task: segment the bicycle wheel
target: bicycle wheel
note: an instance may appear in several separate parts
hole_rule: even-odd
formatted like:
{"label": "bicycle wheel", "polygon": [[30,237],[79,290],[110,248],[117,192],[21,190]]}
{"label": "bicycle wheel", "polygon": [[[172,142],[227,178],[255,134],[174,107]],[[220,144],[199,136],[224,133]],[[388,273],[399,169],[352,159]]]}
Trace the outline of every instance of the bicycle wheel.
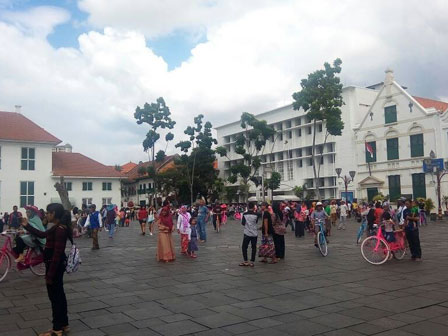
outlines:
{"label": "bicycle wheel", "polygon": [[406,253],[406,249],[404,248],[402,249],[393,251],[392,253],[394,258],[398,260],[402,260],[404,257]]}
{"label": "bicycle wheel", "polygon": [[328,247],[326,239],[323,233],[319,231],[317,237],[318,246],[321,254],[323,255],[321,256],[327,256],[328,252]]}
{"label": "bicycle wheel", "polygon": [[[30,258],[31,262],[30,269],[33,274],[39,276],[44,276],[46,272],[45,265],[42,255],[38,255],[35,249],[33,249],[30,253]],[[36,262],[40,261],[41,259],[41,262],[37,263]]]}
{"label": "bicycle wheel", "polygon": [[8,273],[11,266],[11,262],[10,258],[8,254],[3,252],[0,252],[0,283],[5,278]]}
{"label": "bicycle wheel", "polygon": [[370,236],[363,241],[361,245],[361,251],[362,255],[366,261],[374,265],[378,265],[382,264],[387,261],[390,255],[390,251],[389,247],[387,243],[384,239],[379,238],[375,236]]}

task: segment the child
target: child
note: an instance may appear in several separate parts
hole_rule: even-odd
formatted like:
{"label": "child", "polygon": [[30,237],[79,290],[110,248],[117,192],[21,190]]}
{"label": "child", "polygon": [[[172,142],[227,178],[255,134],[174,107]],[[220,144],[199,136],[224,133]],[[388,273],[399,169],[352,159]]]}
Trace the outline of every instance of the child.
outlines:
{"label": "child", "polygon": [[128,227],[129,227],[130,223],[130,213],[128,213],[124,216],[126,216],[125,219],[125,226]]}
{"label": "child", "polygon": [[383,221],[384,225],[385,235],[384,235],[388,243],[389,242],[395,242],[394,226],[394,222],[389,212],[385,212],[383,215]]}
{"label": "child", "polygon": [[198,234],[197,233],[197,228],[196,226],[197,222],[197,218],[193,216],[190,220],[190,234],[187,253],[191,258],[197,258],[197,256],[194,252],[198,251],[197,238]]}

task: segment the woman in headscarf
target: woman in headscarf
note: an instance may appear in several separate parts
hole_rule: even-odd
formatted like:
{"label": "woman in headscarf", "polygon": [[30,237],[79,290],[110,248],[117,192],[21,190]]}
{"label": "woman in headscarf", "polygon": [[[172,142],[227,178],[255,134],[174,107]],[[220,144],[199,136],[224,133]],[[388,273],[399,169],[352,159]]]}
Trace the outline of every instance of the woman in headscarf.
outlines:
{"label": "woman in headscarf", "polygon": [[[13,250],[18,254],[18,258],[14,261],[19,262],[23,262],[25,258],[24,253],[25,248],[28,247],[32,248],[39,247],[43,248],[45,246],[46,240],[45,238],[38,238],[31,234],[24,234],[15,238],[16,246]],[[25,206],[26,213],[28,220],[29,225],[40,231],[45,231],[41,218],[40,219],[41,214],[38,208],[35,206],[29,205],[31,206]]]}
{"label": "woman in headscarf", "polygon": [[175,260],[175,256],[174,247],[172,239],[172,232],[174,228],[172,215],[170,209],[170,203],[165,201],[160,213],[158,220],[158,227],[159,231],[157,245],[157,260],[159,261],[170,262]]}
{"label": "woman in headscarf", "polygon": [[187,210],[186,206],[181,206],[177,222],[177,231],[181,236],[181,253],[183,254],[187,254],[189,239],[190,241],[190,236],[191,232],[190,223],[191,215],[187,211]]}

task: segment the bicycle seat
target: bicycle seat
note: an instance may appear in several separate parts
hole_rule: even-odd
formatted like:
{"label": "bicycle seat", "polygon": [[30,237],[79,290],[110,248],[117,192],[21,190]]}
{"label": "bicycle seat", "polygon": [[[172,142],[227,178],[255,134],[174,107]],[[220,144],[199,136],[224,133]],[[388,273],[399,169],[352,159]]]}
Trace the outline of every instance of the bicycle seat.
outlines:
{"label": "bicycle seat", "polygon": [[6,230],[2,232],[1,233],[2,236],[15,235],[17,232],[13,230]]}

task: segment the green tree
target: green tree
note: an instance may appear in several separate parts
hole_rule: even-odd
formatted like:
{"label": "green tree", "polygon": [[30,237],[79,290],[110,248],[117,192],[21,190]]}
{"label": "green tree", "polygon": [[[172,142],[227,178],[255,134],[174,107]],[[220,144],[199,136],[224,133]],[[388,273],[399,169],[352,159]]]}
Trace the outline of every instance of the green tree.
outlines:
{"label": "green tree", "polygon": [[304,196],[304,191],[305,191],[303,187],[304,186],[295,186],[293,189],[293,191],[295,195],[296,196],[302,200]]}
{"label": "green tree", "polygon": [[[156,102],[151,104],[145,103],[142,109],[138,105],[133,116],[139,125],[146,124],[149,126],[149,130],[143,142],[144,151],[148,153],[148,157],[151,157],[152,164],[154,171],[154,177],[153,177],[155,186],[157,186],[156,179],[157,179],[156,160],[156,145],[161,136],[160,131],[165,130],[173,129],[176,122],[171,119],[171,113],[169,108],[162,97],[159,97]],[[171,132],[165,133],[166,149],[169,141],[173,140],[174,136]],[[157,154],[159,158],[165,155],[164,151],[159,151]],[[154,192],[158,192],[157,188]],[[157,208],[157,201],[155,205]]]}
{"label": "green tree", "polygon": [[[307,78],[301,80],[301,91],[294,93],[293,96],[294,101],[293,108],[298,111],[301,107],[305,111],[307,116],[313,122],[313,133],[312,156],[314,179],[314,183],[316,190],[318,199],[321,200],[319,188],[319,181],[321,162],[320,158],[323,154],[323,150],[329,135],[337,136],[341,135],[344,124],[341,118],[341,106],[344,104],[342,96],[342,85],[338,76],[341,71],[341,66],[342,62],[339,58],[334,61],[332,66],[328,63],[324,63],[324,69],[314,71],[313,73],[309,74]],[[316,167],[316,134],[318,121],[325,124],[326,132],[323,145],[320,154],[318,162],[318,167]]]}
{"label": "green tree", "polygon": [[229,203],[233,202],[236,198],[238,194],[238,186],[225,186],[224,189],[225,197],[228,203]]}
{"label": "green tree", "polygon": [[266,178],[265,187],[267,189],[269,189],[273,191],[279,188],[281,183],[281,174],[277,172],[272,172],[271,177],[267,179]]}
{"label": "green tree", "polygon": [[[258,172],[261,165],[261,160],[260,158],[264,153],[267,141],[276,134],[275,130],[264,120],[259,120],[252,114],[245,112],[241,114],[240,125],[243,130],[243,132],[236,137],[236,142],[235,153],[241,156],[243,162],[230,166],[230,176],[227,180],[233,184],[240,180],[240,183],[246,187],[243,188],[245,197],[247,198],[249,184]],[[216,153],[222,157],[224,156],[231,160],[228,155],[226,147],[221,146],[216,149]]]}
{"label": "green tree", "polygon": [[204,116],[201,114],[193,118],[193,125],[186,128],[184,133],[189,136],[188,140],[181,141],[174,146],[179,149],[184,153],[181,157],[178,163],[183,166],[188,177],[187,179],[190,191],[190,204],[193,204],[195,196],[199,193],[205,195],[213,191],[213,187],[217,178],[218,173],[214,168],[215,152],[212,148],[213,145],[217,144],[217,140],[213,136],[212,131],[213,125],[209,122],[203,122]]}

